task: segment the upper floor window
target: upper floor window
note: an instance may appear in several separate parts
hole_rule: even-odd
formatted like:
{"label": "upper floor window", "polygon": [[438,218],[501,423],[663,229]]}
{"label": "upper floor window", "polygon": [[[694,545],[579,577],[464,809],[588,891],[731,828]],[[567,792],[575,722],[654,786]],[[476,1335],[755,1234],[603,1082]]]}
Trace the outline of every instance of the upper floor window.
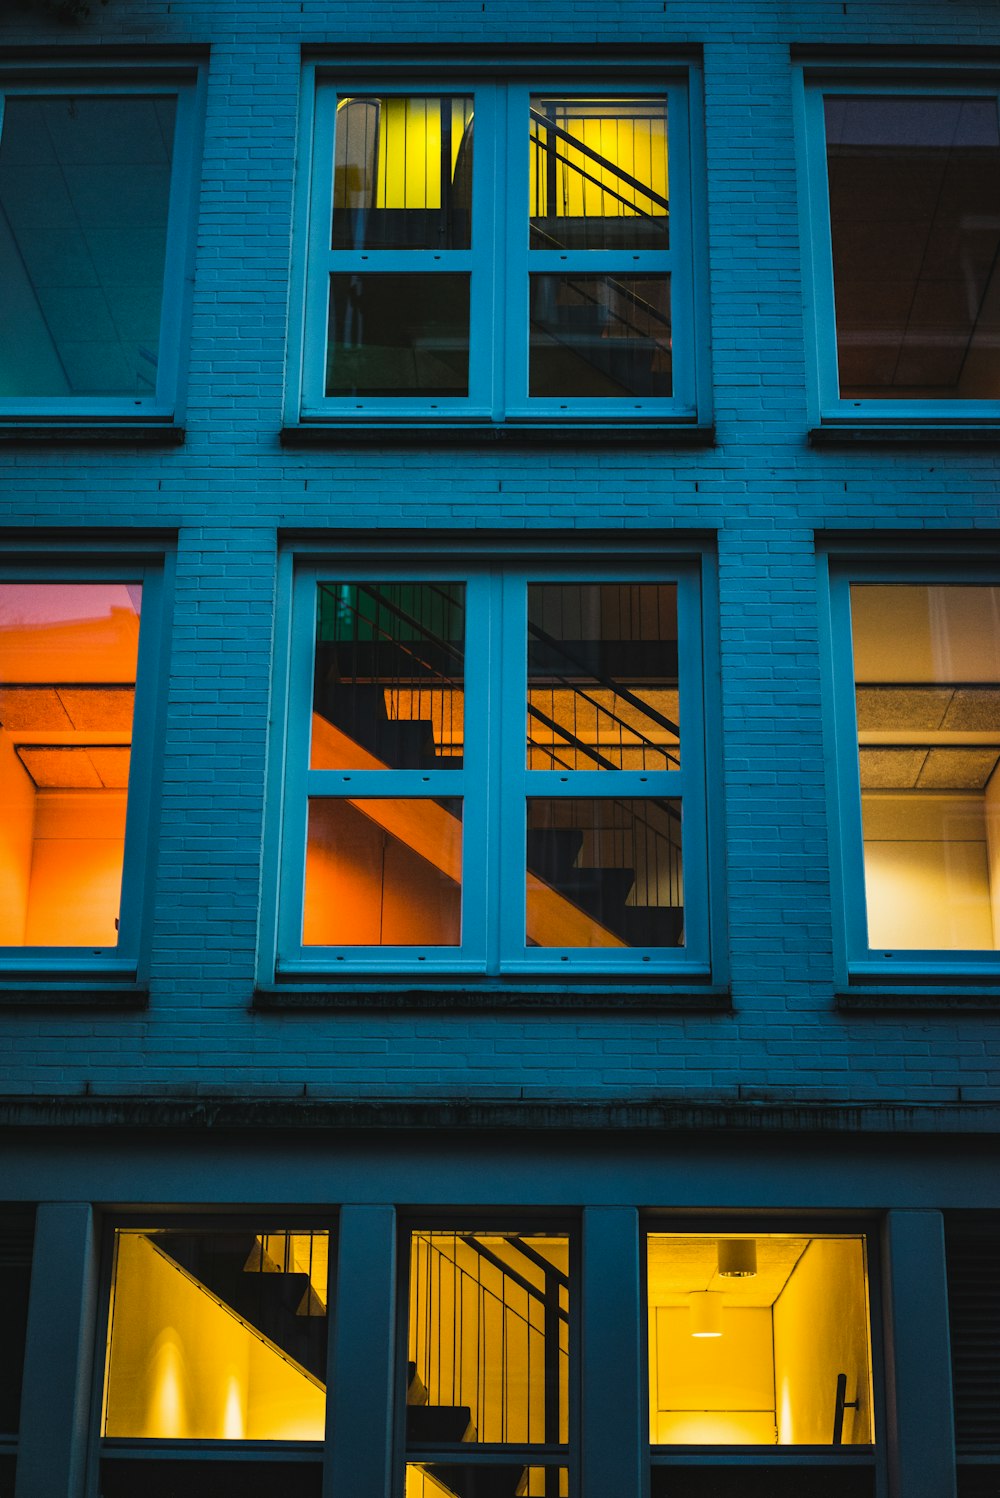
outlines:
{"label": "upper floor window", "polygon": [[507,973],[530,971],[707,973],[708,928],[698,574],[691,567],[567,569],[551,566],[415,569],[303,568],[296,579],[280,927],[282,967],[342,973],[348,968]]}
{"label": "upper floor window", "polygon": [[[0,960],[20,966],[106,962],[134,965],[138,946],[151,746],[150,670],[140,665],[155,653],[158,574],[140,565],[112,579],[107,569],[99,576],[9,574],[0,586]],[[151,603],[154,622],[145,621]]]}
{"label": "upper floor window", "polygon": [[844,828],[849,952],[863,968],[866,961],[886,976],[889,962],[912,970],[975,964],[995,966],[1000,937],[1000,588],[988,578],[867,573],[834,580],[834,603],[842,670],[838,717],[845,774]]}
{"label": "upper floor window", "polygon": [[301,408],[304,417],[593,417],[694,417],[695,391],[687,91],[682,81],[582,89],[474,84],[444,88],[345,84],[323,73],[317,83],[308,232]]}
{"label": "upper floor window", "polygon": [[818,87],[808,101],[812,114],[811,160],[816,214],[816,298],[818,314],[821,402],[826,415],[878,419],[996,416],[1000,399],[1000,153],[1000,120],[997,90],[932,85],[891,90],[858,85]]}
{"label": "upper floor window", "polygon": [[183,297],[191,182],[192,97],[190,89],[144,82],[138,87],[7,86],[0,94],[0,415],[93,418],[169,418],[175,406],[178,362],[177,335]]}

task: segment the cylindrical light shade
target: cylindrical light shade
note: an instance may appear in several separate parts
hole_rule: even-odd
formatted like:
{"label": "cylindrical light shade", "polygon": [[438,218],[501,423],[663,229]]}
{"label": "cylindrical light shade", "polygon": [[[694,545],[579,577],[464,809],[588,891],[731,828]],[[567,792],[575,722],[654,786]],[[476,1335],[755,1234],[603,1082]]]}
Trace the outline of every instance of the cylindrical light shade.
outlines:
{"label": "cylindrical light shade", "polygon": [[757,1272],[757,1248],[756,1241],[752,1239],[734,1239],[732,1240],[718,1240],[717,1246],[718,1256],[718,1273],[724,1277],[754,1277]]}
{"label": "cylindrical light shade", "polygon": [[690,1333],[694,1338],[718,1337],[722,1335],[722,1308],[723,1296],[718,1291],[692,1292],[689,1297],[689,1311]]}

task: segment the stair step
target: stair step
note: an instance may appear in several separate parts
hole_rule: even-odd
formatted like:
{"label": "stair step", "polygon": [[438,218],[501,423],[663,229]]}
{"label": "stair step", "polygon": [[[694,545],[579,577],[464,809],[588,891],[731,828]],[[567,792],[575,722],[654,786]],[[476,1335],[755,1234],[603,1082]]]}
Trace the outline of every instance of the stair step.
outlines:
{"label": "stair step", "polygon": [[485,1466],[434,1463],[425,1465],[425,1470],[458,1498],[516,1498],[524,1476],[523,1464],[505,1464]]}
{"label": "stair step", "polygon": [[409,1405],[406,1410],[407,1442],[428,1445],[438,1445],[475,1439],[476,1433],[473,1425],[471,1407],[465,1406]]}
{"label": "stair step", "polygon": [[549,883],[558,885],[573,871],[574,865],[583,843],[583,833],[580,829],[542,828],[529,828],[527,834],[527,866],[530,872]]}
{"label": "stair step", "polygon": [[626,906],[616,920],[615,931],[631,946],[675,947],[680,945],[684,926],[684,910],[682,906],[662,907],[632,907]]}

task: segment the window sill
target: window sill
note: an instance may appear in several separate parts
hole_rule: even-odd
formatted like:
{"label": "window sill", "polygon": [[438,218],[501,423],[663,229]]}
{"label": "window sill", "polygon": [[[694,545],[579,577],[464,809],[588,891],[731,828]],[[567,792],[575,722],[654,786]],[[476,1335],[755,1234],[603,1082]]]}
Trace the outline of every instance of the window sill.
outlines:
{"label": "window sill", "polygon": [[908,984],[888,986],[883,984],[860,985],[835,993],[834,1002],[838,1009],[853,1012],[891,1013],[922,1012],[992,1012],[1000,1016],[1000,986],[985,986],[980,979],[967,983],[958,978],[949,984],[921,985]]}
{"label": "window sill", "polygon": [[185,428],[171,423],[140,421],[131,424],[127,423],[72,421],[62,419],[50,421],[20,420],[0,420],[0,445],[11,446],[80,446],[173,447],[183,445],[186,435]]}
{"label": "window sill", "polygon": [[986,421],[957,417],[946,422],[939,419],[897,421],[849,419],[831,420],[809,430],[808,439],[810,446],[819,448],[844,445],[901,446],[919,447],[938,446],[979,446],[1000,447],[1000,421]]}
{"label": "window sill", "polygon": [[457,1012],[464,1011],[607,1012],[617,1013],[732,1012],[731,994],[727,988],[687,985],[668,989],[660,981],[655,988],[615,981],[610,975],[606,982],[567,986],[521,984],[517,988],[453,986],[420,988],[354,984],[348,986],[286,983],[278,985],[260,985],[253,994],[252,1009],[262,1011],[305,1010]]}
{"label": "window sill", "polygon": [[139,1010],[147,1008],[149,995],[148,986],[132,982],[113,982],[98,973],[91,978],[81,976],[63,981],[52,981],[48,975],[31,976],[23,975],[0,979],[0,1010],[34,1009]]}
{"label": "window sill", "polygon": [[325,448],[345,446],[411,446],[478,447],[499,444],[508,446],[605,445],[610,441],[624,446],[669,447],[710,447],[715,445],[715,430],[713,425],[658,420],[600,419],[558,421],[544,418],[529,422],[506,422],[403,419],[358,422],[350,418],[333,418],[282,427],[280,434],[281,446],[292,449]]}

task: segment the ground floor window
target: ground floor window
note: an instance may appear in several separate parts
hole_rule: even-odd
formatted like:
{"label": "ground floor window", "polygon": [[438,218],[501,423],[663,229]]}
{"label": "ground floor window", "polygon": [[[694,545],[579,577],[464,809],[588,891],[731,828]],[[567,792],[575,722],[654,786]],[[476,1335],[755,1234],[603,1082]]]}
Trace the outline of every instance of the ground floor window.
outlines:
{"label": "ground floor window", "polygon": [[176,1493],[183,1473],[185,1498],[238,1490],[243,1494],[269,1491],[319,1492],[321,1466],[318,1456],[325,1432],[329,1254],[329,1231],[288,1225],[269,1227],[251,1223],[211,1228],[176,1226],[118,1228],[115,1235],[103,1411],[102,1498],[125,1498],[141,1488],[147,1498]]}
{"label": "ground floor window", "polygon": [[[655,1498],[745,1495],[866,1495],[874,1492],[871,1459],[875,1436],[865,1240],[857,1235],[814,1235],[806,1231],[728,1234],[653,1232],[647,1237],[649,1416]],[[760,1448],[792,1448],[790,1461],[760,1463]],[[808,1452],[808,1462],[793,1459]]]}
{"label": "ground floor window", "polygon": [[567,1233],[470,1227],[462,1230],[413,1229],[408,1235],[407,1333],[405,1498],[469,1498],[490,1495],[524,1498],[565,1498],[570,1491],[569,1448],[571,1392],[572,1300],[571,1238]]}

